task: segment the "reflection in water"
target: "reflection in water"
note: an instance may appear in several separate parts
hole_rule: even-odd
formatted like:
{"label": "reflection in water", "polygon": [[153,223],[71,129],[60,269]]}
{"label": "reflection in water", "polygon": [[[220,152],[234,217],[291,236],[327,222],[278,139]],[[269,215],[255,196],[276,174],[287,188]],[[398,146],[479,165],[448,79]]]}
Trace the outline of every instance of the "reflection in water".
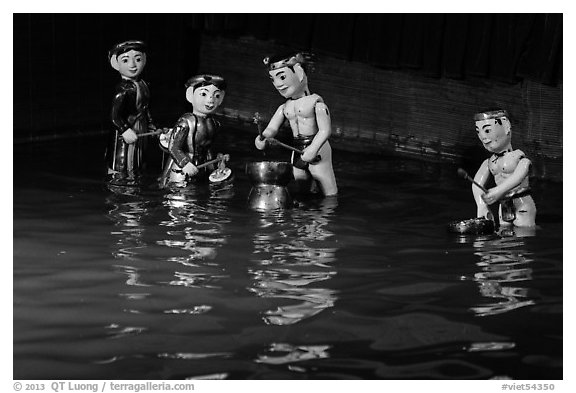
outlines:
{"label": "reflection in water", "polygon": [[[167,258],[167,262],[175,262],[183,267],[174,271],[174,278],[167,283],[171,286],[181,286],[189,288],[205,288],[218,289],[217,281],[229,277],[222,274],[218,266],[212,262],[217,257],[217,249],[223,246],[227,241],[224,231],[225,225],[230,222],[227,211],[227,201],[233,197],[233,186],[232,181],[220,184],[196,185],[186,188],[173,188],[165,194],[163,204],[168,210],[169,220],[159,223],[167,230],[161,234],[167,236],[162,240],[157,240],[156,244],[183,251],[183,253],[171,251]],[[212,310],[212,306],[205,304],[192,304],[184,308],[175,308],[163,311],[168,314],[182,314],[197,315],[207,313]]]}
{"label": "reflection in water", "polygon": [[279,343],[277,344],[272,344],[268,351],[272,355],[259,355],[255,362],[260,363],[273,364],[277,365],[309,360],[314,359],[318,359],[329,358],[329,354],[327,351],[331,347],[328,345],[296,346],[284,343]]}
{"label": "reflection in water", "polygon": [[[141,271],[136,265],[139,252],[145,248],[146,244],[143,238],[145,231],[145,227],[142,222],[149,211],[149,201],[141,196],[138,188],[132,187],[115,186],[109,185],[111,193],[106,200],[109,206],[108,217],[114,222],[114,230],[109,233],[116,239],[114,243],[115,249],[111,252],[115,258],[126,261],[126,264],[114,265],[126,278],[126,285],[130,287],[150,287],[142,280]],[[147,327],[139,326],[124,326],[118,323],[112,323],[105,327],[110,338],[122,338],[128,336],[138,335],[146,331]],[[126,292],[118,295],[134,303],[146,298],[151,294],[147,292]],[[139,314],[138,309],[128,308],[123,311],[132,314]]]}
{"label": "reflection in water", "polygon": [[527,284],[523,287],[520,283],[532,280],[532,270],[528,265],[534,260],[529,257],[529,253],[524,249],[525,243],[522,238],[509,231],[502,231],[499,238],[495,239],[477,238],[473,245],[478,251],[474,254],[481,258],[477,265],[481,270],[474,274],[474,279],[479,285],[480,292],[484,297],[497,300],[491,303],[479,305],[470,309],[479,316],[485,316],[499,314],[535,304],[534,300],[530,299]]}
{"label": "reflection in water", "polygon": [[267,324],[280,325],[293,324],[315,315],[328,308],[333,307],[337,291],[327,288],[327,283],[336,273],[333,263],[337,249],[333,240],[334,233],[330,231],[329,225],[337,205],[336,200],[328,198],[315,208],[305,209],[301,208],[288,211],[259,212],[259,218],[254,238],[254,260],[257,266],[248,270],[256,282],[249,290],[264,298],[287,299],[298,303],[279,305],[276,309],[266,311],[263,319]]}
{"label": "reflection in water", "polygon": [[475,343],[471,343],[467,350],[469,352],[477,352],[498,351],[507,350],[515,348],[516,344],[512,342],[479,342]]}
{"label": "reflection in water", "polygon": [[[229,220],[226,213],[227,201],[233,196],[232,183],[215,185],[209,184],[184,189],[180,188],[167,190],[163,197],[162,206],[157,204],[157,199],[142,195],[143,189],[131,188],[110,187],[111,193],[107,200],[111,207],[108,215],[114,222],[115,229],[110,233],[116,238],[113,256],[126,262],[115,266],[127,277],[126,284],[130,287],[149,287],[149,292],[145,293],[139,292],[121,293],[120,296],[131,301],[140,301],[150,296],[157,285],[215,288],[214,282],[224,277],[212,268],[210,261],[216,257],[217,249],[227,242],[222,229]],[[169,262],[175,262],[184,267],[172,269],[167,264],[161,269],[150,270],[150,258],[138,258],[139,252],[147,256],[157,245],[175,249],[168,252],[165,258],[158,252],[158,259]],[[164,314],[202,314],[211,310],[211,305],[197,304],[189,307],[164,310]],[[163,214],[166,210],[169,218],[152,227],[146,220],[154,222],[156,218],[151,215]],[[166,281],[158,278],[168,271],[172,278]],[[143,270],[148,272],[148,285],[142,277]],[[135,309],[124,309],[130,313],[140,313]],[[121,334],[125,334],[124,327],[120,327]],[[146,231],[150,240],[143,238]],[[155,209],[150,208],[155,204]]]}
{"label": "reflection in water", "polygon": [[[226,243],[226,238],[223,234],[223,227],[230,222],[227,212],[227,202],[233,195],[232,183],[225,184],[214,184],[183,189],[175,188],[164,196],[164,206],[168,207],[169,220],[161,222],[160,225],[167,228],[166,234],[167,238],[162,240],[158,240],[156,244],[187,251],[187,255],[169,257],[169,261],[192,267],[197,266],[197,261],[206,261],[216,259],[217,249]],[[194,273],[179,272],[174,285],[196,286],[196,281],[203,279]]]}
{"label": "reflection in water", "polygon": [[[138,194],[137,189],[129,187],[110,186],[111,193],[106,200],[110,208],[107,216],[114,222],[114,229],[110,234],[116,239],[114,244],[115,248],[111,253],[115,258],[130,261],[136,259],[139,249],[146,247],[143,237],[145,231],[145,227],[142,223],[143,217],[147,214],[149,201]],[[141,281],[139,271],[135,266],[119,265],[117,266],[127,277],[126,284],[132,286],[148,286]]]}

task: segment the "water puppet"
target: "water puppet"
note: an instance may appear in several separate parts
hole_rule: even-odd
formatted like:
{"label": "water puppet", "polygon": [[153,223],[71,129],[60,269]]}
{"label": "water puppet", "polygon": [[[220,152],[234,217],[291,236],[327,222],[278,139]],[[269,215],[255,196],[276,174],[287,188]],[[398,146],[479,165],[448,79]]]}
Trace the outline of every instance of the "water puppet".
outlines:
{"label": "water puppet", "polygon": [[310,92],[308,85],[308,79],[305,68],[307,61],[302,53],[292,53],[292,54],[267,57],[263,60],[271,80],[274,86],[286,102],[279,106],[265,129],[256,137],[255,144],[259,150],[265,149],[268,143],[279,143],[274,139],[285,120],[288,119],[294,138],[294,147],[291,158],[294,179],[300,184],[305,185],[312,191],[318,185],[324,196],[337,196],[338,190],[332,163],[332,149],[328,140],[331,134],[331,121],[329,109],[320,95]]}

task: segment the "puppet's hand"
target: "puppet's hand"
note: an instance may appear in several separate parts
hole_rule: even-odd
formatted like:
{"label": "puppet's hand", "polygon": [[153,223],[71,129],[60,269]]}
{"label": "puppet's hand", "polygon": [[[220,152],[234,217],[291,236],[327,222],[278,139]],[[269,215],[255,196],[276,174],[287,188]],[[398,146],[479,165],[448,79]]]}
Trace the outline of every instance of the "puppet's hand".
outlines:
{"label": "puppet's hand", "polygon": [[499,201],[502,197],[503,196],[501,192],[499,192],[496,188],[492,188],[486,193],[481,196],[483,200],[487,205],[491,205]]}
{"label": "puppet's hand", "polygon": [[122,136],[124,140],[127,144],[131,144],[135,143],[138,138],[137,134],[131,129],[129,127],[122,135]]}
{"label": "puppet's hand", "polygon": [[315,153],[313,151],[309,150],[307,149],[308,148],[304,149],[302,156],[301,154],[301,159],[306,162],[309,163],[315,163],[317,162],[316,157],[317,157]]}
{"label": "puppet's hand", "polygon": [[158,128],[154,130],[156,135],[161,139],[164,137],[165,138],[168,133],[171,129],[172,128],[163,127],[162,128]]}
{"label": "puppet's hand", "polygon": [[255,145],[258,150],[262,150],[266,148],[267,144],[267,142],[266,138],[261,139],[260,135],[258,135],[255,140]]}
{"label": "puppet's hand", "polygon": [[192,176],[196,175],[199,171],[197,167],[191,163],[189,161],[182,169],[182,171],[187,175]]}

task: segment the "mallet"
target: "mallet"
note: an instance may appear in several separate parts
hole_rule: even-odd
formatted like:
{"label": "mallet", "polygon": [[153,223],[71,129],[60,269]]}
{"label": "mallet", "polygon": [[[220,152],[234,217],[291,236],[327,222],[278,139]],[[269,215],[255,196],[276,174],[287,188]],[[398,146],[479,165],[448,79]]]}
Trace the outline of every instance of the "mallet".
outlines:
{"label": "mallet", "polygon": [[480,188],[483,192],[488,193],[488,190],[484,187],[478,183],[471,177],[468,174],[464,169],[460,168],[458,168],[457,172],[459,176],[463,177],[464,179],[468,180],[475,185]]}
{"label": "mallet", "polygon": [[[302,155],[303,151],[279,141],[275,138],[269,137],[268,138],[263,136],[262,128],[260,124],[260,115],[257,111],[253,118],[254,122],[257,126],[260,140],[267,139],[270,143],[275,144],[292,151]],[[299,159],[294,166],[301,169],[306,169],[309,163]],[[317,155],[311,163],[316,163],[321,160],[321,156]]]}

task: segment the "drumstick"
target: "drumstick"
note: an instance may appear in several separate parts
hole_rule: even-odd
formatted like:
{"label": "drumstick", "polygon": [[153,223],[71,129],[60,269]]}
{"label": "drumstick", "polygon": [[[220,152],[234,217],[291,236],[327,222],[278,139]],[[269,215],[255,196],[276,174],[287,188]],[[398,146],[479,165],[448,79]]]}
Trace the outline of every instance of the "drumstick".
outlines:
{"label": "drumstick", "polygon": [[271,143],[276,144],[280,146],[293,151],[297,153],[302,155],[303,153],[303,151],[289,145],[285,144],[282,142],[274,138],[270,137],[271,138],[267,138]]}
{"label": "drumstick", "polygon": [[258,131],[260,139],[260,140],[264,140],[265,138],[263,135],[261,126],[259,121],[260,119],[260,114],[257,112],[255,112],[254,117],[254,121],[257,126]]}
{"label": "drumstick", "polygon": [[[230,156],[228,155],[230,154],[220,155],[219,153],[219,155],[216,159],[210,160],[199,165],[195,167],[199,169],[200,169],[209,165],[215,163],[219,161],[229,161]],[[166,186],[168,179],[168,174],[171,168],[173,162],[174,162],[172,158],[171,158],[168,163],[160,179],[161,184],[160,188],[164,188]]]}
{"label": "drumstick", "polygon": [[163,133],[163,130],[155,130],[157,131],[153,131],[140,134],[136,134],[139,136],[137,137],[146,136],[157,135]]}
{"label": "drumstick", "polygon": [[[301,155],[303,154],[303,151],[295,148],[289,145],[283,143],[272,137],[268,138],[264,137],[263,134],[262,128],[260,124],[260,114],[256,111],[253,118],[254,122],[257,126],[258,131],[260,140],[268,139],[271,143],[276,144],[280,146],[293,151]],[[317,162],[321,160],[321,156],[319,155],[311,162]]]}
{"label": "drumstick", "polygon": [[[266,138],[272,142],[270,143],[276,144],[280,146],[293,151],[301,155],[303,154],[303,151],[279,141],[277,139],[273,138],[269,137],[271,138]],[[317,155],[315,159],[311,162],[313,163],[317,162],[321,160],[321,156]]]}
{"label": "drumstick", "polygon": [[457,172],[459,176],[463,177],[464,179],[468,180],[481,189],[483,192],[488,193],[488,190],[484,187],[475,181],[474,180],[474,179],[470,177],[466,171],[461,168],[458,168]]}
{"label": "drumstick", "polygon": [[227,161],[229,160],[229,154],[226,154],[216,158],[203,163],[196,166],[199,170],[200,169],[207,166],[222,160]]}

